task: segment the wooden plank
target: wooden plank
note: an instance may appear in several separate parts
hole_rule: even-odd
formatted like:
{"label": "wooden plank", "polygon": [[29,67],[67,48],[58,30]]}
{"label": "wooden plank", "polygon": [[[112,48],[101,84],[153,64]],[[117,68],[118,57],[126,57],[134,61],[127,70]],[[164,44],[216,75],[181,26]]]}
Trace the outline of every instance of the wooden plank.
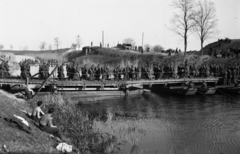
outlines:
{"label": "wooden plank", "polygon": [[[199,83],[203,81],[208,82],[217,82],[218,80],[218,78],[183,78],[179,79],[169,79],[151,80],[145,80],[127,81],[87,81],[54,81],[56,82],[51,81],[47,81],[45,84],[55,83],[57,85],[65,86],[72,85],[80,86],[87,85],[98,86],[105,85],[103,86],[110,85],[120,85],[139,84],[143,85],[156,84],[175,83],[184,83],[189,82],[191,81],[195,83]],[[0,84],[24,84],[25,82],[25,80],[17,79],[0,79]],[[37,84],[41,85],[43,81],[44,80],[39,80],[33,79],[29,81],[29,84]]]}

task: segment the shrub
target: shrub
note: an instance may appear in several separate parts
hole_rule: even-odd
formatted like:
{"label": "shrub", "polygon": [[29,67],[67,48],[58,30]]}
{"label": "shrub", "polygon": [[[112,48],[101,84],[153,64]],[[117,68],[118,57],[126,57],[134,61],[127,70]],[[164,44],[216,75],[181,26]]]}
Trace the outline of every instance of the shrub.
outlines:
{"label": "shrub", "polygon": [[[96,118],[104,115],[91,115],[91,112],[83,111],[77,104],[72,101],[70,97],[64,97],[60,94],[55,94],[51,95],[50,94],[39,98],[44,102],[43,109],[46,112],[48,108],[54,106],[56,110],[53,116],[54,116],[53,123],[56,123],[65,136],[71,139],[73,145],[75,145],[81,152],[85,153],[89,152],[94,153],[117,153],[119,150],[116,143],[117,141],[116,137],[107,133],[102,133],[94,131],[93,126],[94,121],[99,118]],[[35,100],[30,103],[33,105],[39,100]]]}

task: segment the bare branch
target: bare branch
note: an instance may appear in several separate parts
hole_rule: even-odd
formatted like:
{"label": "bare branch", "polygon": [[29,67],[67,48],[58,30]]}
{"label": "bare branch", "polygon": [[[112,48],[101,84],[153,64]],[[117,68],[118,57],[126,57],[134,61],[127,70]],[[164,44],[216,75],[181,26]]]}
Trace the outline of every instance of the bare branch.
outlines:
{"label": "bare branch", "polygon": [[194,14],[193,19],[195,23],[193,28],[194,30],[197,34],[200,39],[201,43],[201,49],[202,51],[204,41],[211,38],[217,34],[218,32],[218,30],[216,28],[218,20],[216,18],[216,11],[214,3],[209,0],[210,1],[207,0],[203,1],[199,1],[197,4],[197,10]]}

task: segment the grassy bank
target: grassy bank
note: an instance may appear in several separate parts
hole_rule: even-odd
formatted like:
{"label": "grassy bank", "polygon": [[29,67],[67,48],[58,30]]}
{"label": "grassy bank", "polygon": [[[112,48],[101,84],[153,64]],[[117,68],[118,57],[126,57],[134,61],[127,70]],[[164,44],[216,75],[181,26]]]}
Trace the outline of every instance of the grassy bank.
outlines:
{"label": "grassy bank", "polygon": [[[106,113],[101,113],[101,114],[93,112],[82,110],[80,106],[81,102],[77,103],[73,102],[70,97],[64,97],[60,94],[50,95],[50,94],[43,97],[36,98],[44,102],[43,110],[46,112],[48,108],[53,106],[57,109],[53,116],[54,118],[54,124],[56,124],[67,138],[71,139],[71,144],[75,145],[81,152],[85,154],[90,153],[118,153],[119,150],[116,137],[107,133],[102,133],[93,130],[94,121],[101,119],[106,118]],[[37,103],[33,99],[32,104]]]}
{"label": "grassy bank", "polygon": [[[22,101],[21,99],[17,99],[12,95],[5,92],[1,90],[0,93],[1,101],[0,106],[1,110],[0,115],[0,125],[1,123],[0,132],[1,137],[0,140],[0,146],[6,145],[7,149],[13,154],[17,153],[32,154],[40,154],[61,153],[55,150],[57,143],[57,141],[51,138],[49,134],[41,131],[38,127],[34,125],[32,121],[22,112],[19,110],[24,110],[31,111],[31,108],[36,106],[36,102],[41,99],[44,103],[43,110],[46,113],[49,108],[53,106],[57,109],[53,116],[54,118],[53,123],[59,127],[61,131],[68,141],[67,143],[73,145],[78,148],[80,152],[85,154],[90,153],[118,153],[119,149],[116,137],[110,134],[106,133],[101,133],[97,131],[94,131],[93,126],[94,121],[102,120],[107,119],[107,115],[104,111],[103,113],[91,111],[85,111],[80,108],[81,103],[74,103],[71,99],[67,97],[63,98],[63,96],[58,94],[54,95],[46,95],[42,97],[38,97],[35,99],[28,102]],[[12,127],[3,119],[13,117],[13,114],[17,115],[22,117],[28,121],[32,130],[32,134],[29,134],[17,128]],[[0,147],[0,153],[5,153],[4,149]]]}
{"label": "grassy bank", "polygon": [[[19,99],[14,98],[16,97],[1,90],[0,91],[0,99],[1,97],[0,104],[0,126],[1,124],[0,131],[0,153],[5,153],[4,149],[2,148],[4,144],[10,152],[12,154],[43,154],[58,153],[55,148],[56,144],[56,141],[55,141],[48,136],[50,135],[43,132],[33,124],[29,118],[22,112],[19,109],[31,111],[31,110],[28,103],[20,99]],[[4,119],[5,118],[9,118],[13,117],[13,114],[17,115],[22,117],[28,121],[32,130],[32,134],[29,134],[24,131],[20,130],[21,129],[11,127]]]}

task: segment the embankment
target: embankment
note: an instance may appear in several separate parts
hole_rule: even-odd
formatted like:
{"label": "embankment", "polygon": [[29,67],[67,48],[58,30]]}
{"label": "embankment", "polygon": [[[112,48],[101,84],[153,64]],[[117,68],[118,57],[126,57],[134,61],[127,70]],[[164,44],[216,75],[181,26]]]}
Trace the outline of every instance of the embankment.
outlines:
{"label": "embankment", "polygon": [[[27,102],[21,99],[17,99],[15,96],[4,91],[0,90],[0,127],[0,153],[6,153],[6,152],[3,147],[5,145],[11,154],[43,154],[41,153],[47,154],[58,153],[55,148],[57,142],[50,138],[49,134],[47,134],[43,132],[31,122],[31,121],[20,109],[22,110],[31,111],[30,106]],[[18,128],[11,127],[8,122],[3,119],[5,118],[9,118],[13,117],[14,114],[22,117],[29,122],[32,132],[31,134],[30,134]]]}

